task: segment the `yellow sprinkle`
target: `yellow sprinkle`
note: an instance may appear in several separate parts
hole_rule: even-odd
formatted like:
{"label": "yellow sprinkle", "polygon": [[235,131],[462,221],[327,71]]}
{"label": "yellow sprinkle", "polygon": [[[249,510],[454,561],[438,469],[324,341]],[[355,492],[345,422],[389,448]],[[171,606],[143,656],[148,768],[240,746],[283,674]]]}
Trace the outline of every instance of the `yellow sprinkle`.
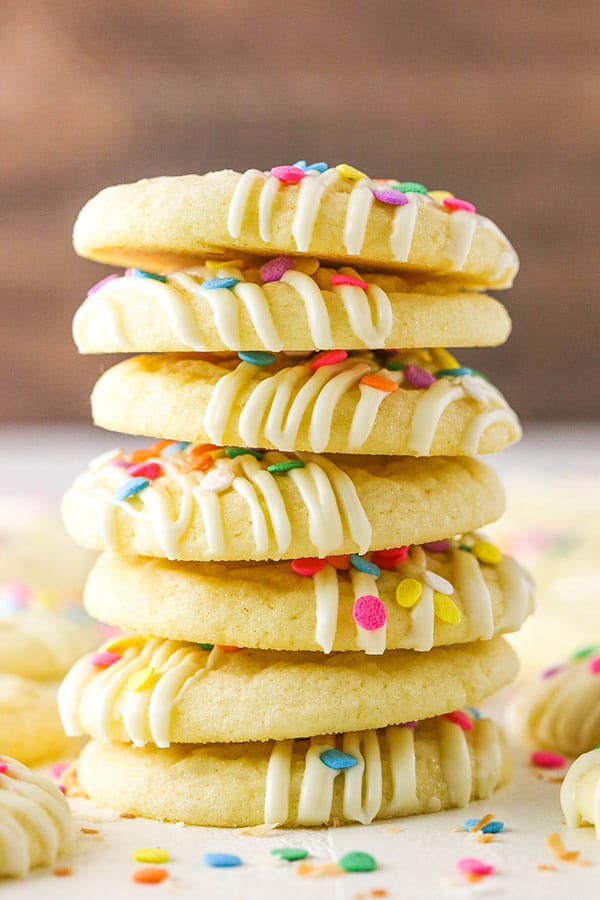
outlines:
{"label": "yellow sprinkle", "polygon": [[454,197],[453,193],[443,190],[435,190],[433,191],[429,191],[428,194],[431,198],[440,203],[445,199]]}
{"label": "yellow sprinkle", "polygon": [[136,692],[142,691],[150,687],[155,677],[155,670],[153,666],[148,666],[143,669],[131,675],[127,684],[129,690]]}
{"label": "yellow sprinkle", "polygon": [[205,262],[206,267],[211,269],[230,268],[242,268],[245,262],[241,259],[223,259],[219,260],[215,259],[207,259]]}
{"label": "yellow sprinkle", "polygon": [[142,635],[129,635],[127,636],[114,638],[104,645],[101,649],[104,651],[118,652],[126,649],[130,647],[135,647],[140,646],[146,641],[146,637]]}
{"label": "yellow sprinkle", "polygon": [[461,613],[459,609],[452,599],[448,595],[438,592],[434,592],[433,598],[433,602],[435,614],[438,618],[447,623],[454,624],[460,623],[461,619]]}
{"label": "yellow sprinkle", "polygon": [[502,554],[498,547],[487,541],[479,540],[473,544],[472,551],[473,553],[480,562],[492,565],[498,565],[502,559]]}
{"label": "yellow sprinkle", "polygon": [[138,849],[133,852],[132,856],[135,861],[142,863],[164,863],[169,861],[169,855],[167,851],[158,847],[146,847]]}
{"label": "yellow sprinkle", "polygon": [[416,604],[421,596],[422,592],[422,585],[418,580],[411,578],[405,578],[397,584],[396,595],[396,601],[401,607],[410,608]]}
{"label": "yellow sprinkle", "polygon": [[439,368],[443,369],[456,368],[460,367],[460,364],[456,358],[444,348],[438,348],[431,351],[435,363]]}
{"label": "yellow sprinkle", "polygon": [[337,171],[342,177],[352,181],[356,181],[367,177],[367,175],[353,166],[344,163],[336,166]]}

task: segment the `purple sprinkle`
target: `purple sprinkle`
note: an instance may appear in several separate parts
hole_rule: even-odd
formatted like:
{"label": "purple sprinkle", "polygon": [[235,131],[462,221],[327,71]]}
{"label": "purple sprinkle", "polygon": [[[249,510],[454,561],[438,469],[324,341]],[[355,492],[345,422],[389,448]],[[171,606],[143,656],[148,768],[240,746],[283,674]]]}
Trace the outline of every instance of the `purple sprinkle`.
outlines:
{"label": "purple sprinkle", "polygon": [[261,278],[264,283],[279,281],[282,277],[292,266],[292,259],[288,256],[280,256],[266,262],[260,269],[260,274]]}
{"label": "purple sprinkle", "polygon": [[554,675],[558,674],[565,669],[564,665],[559,664],[546,669],[542,673],[542,678],[547,679],[554,676]]}
{"label": "purple sprinkle", "polygon": [[106,284],[113,280],[118,278],[120,276],[116,274],[110,274],[98,282],[90,288],[87,292],[87,296],[91,296],[99,290]]}
{"label": "purple sprinkle", "polygon": [[451,542],[447,540],[440,540],[436,541],[433,541],[422,544],[422,547],[426,550],[432,552],[445,552],[451,550]]}
{"label": "purple sprinkle", "polygon": [[407,204],[409,202],[407,196],[399,190],[393,189],[373,189],[373,196],[379,201],[388,204],[400,206]]}
{"label": "purple sprinkle", "polygon": [[401,727],[410,728],[414,728],[419,724],[419,720],[415,720],[411,721],[405,722],[401,724]]}
{"label": "purple sprinkle", "polygon": [[412,365],[407,365],[404,370],[405,381],[412,387],[417,388],[427,388],[437,380],[435,378],[431,373],[420,367]]}

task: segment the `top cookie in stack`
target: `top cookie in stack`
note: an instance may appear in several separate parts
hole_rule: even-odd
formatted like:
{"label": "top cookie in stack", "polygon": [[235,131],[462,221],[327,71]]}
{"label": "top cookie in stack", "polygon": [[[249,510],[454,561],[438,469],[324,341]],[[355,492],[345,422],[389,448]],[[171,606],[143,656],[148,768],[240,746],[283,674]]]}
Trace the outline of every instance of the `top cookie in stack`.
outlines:
{"label": "top cookie in stack", "polygon": [[[414,183],[371,180],[351,166],[299,163],[270,170],[157,179],[107,189],[87,204],[75,225],[75,247],[83,256],[133,267],[96,285],[75,317],[74,336],[83,352],[140,351],[162,355],[134,357],[105,372],[93,392],[94,420],[104,427],[161,438],[147,449],[110,454],[94,462],[64,498],[64,515],[72,536],[86,546],[112,551],[101,558],[88,584],[85,603],[97,616],[138,633],[79,661],[65,681],[60,702],[67,730],[102,739],[156,745],[134,755],[126,747],[90,745],[80,762],[83,785],[99,801],[122,807],[138,813],[208,824],[254,824],[262,819],[317,824],[337,819],[358,821],[461,804],[488,793],[506,777],[506,759],[493,725],[458,712],[512,679],[515,659],[498,634],[519,627],[530,608],[530,583],[520,567],[473,531],[502,513],[502,490],[492,472],[469,456],[499,450],[521,435],[515,414],[482,374],[460,365],[444,346],[496,344],[506,339],[511,325],[504,308],[481,289],[511,285],[518,258],[503,233],[469,203]],[[135,774],[140,759],[149,772],[185,771],[187,792],[148,798]],[[222,778],[241,779],[237,766],[252,772],[252,799],[224,789]],[[218,797],[206,797],[211,779],[223,787]],[[401,724],[433,718],[413,733]],[[185,745],[174,757],[165,751],[171,740]],[[408,780],[415,785],[411,797],[400,795]],[[369,809],[363,808],[363,772]]]}

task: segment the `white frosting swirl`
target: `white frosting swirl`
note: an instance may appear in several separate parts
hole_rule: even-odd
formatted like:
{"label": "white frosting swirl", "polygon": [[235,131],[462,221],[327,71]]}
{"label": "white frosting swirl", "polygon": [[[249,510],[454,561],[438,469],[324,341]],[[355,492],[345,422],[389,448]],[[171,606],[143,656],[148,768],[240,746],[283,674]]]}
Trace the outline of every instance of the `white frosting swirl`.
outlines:
{"label": "white frosting swirl", "polygon": [[561,805],[568,826],[573,828],[585,825],[595,826],[596,839],[600,840],[600,749],[596,748],[579,757],[570,767],[561,787],[560,798]]}

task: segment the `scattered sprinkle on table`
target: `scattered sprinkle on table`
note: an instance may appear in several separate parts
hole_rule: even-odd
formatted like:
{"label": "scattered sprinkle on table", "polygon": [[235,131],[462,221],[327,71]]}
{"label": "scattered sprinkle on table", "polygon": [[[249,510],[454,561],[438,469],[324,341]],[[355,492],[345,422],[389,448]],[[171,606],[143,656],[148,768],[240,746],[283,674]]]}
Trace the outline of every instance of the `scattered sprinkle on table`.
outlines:
{"label": "scattered sprinkle on table", "polygon": [[465,829],[471,832],[475,832],[479,831],[492,834],[501,832],[504,827],[504,822],[500,820],[496,820],[491,812],[478,820],[474,818],[467,819],[464,824]]}
{"label": "scattered sprinkle on table", "polygon": [[546,839],[546,845],[554,857],[564,862],[573,862],[577,861],[580,855],[580,851],[570,851],[565,848],[561,835],[557,832],[552,832]]}
{"label": "scattered sprinkle on table", "polygon": [[456,868],[460,873],[465,875],[486,876],[491,874],[495,871],[494,866],[476,858],[465,857],[458,860],[456,864]]}
{"label": "scattered sprinkle on table", "polygon": [[167,869],[155,867],[150,868],[135,869],[131,875],[131,880],[136,883],[143,884],[157,884],[162,882],[169,877],[169,873]]}
{"label": "scattered sprinkle on table", "polygon": [[367,872],[375,870],[377,866],[375,859],[371,854],[361,851],[351,851],[340,858],[338,863],[341,868],[348,872]]}
{"label": "scattered sprinkle on table", "polygon": [[214,852],[204,854],[202,860],[204,864],[211,867],[222,868],[238,867],[238,866],[242,865],[242,860],[238,855]]}
{"label": "scattered sprinkle on table", "polygon": [[338,876],[343,875],[345,870],[335,863],[326,863],[318,865],[311,864],[304,861],[300,861],[295,869],[295,873],[302,877]]}
{"label": "scattered sprinkle on table", "polygon": [[72,875],[73,871],[71,867],[67,866],[62,866],[54,869],[53,874],[58,877],[64,877]]}
{"label": "scattered sprinkle on table", "polygon": [[99,835],[100,833],[98,829],[85,827],[81,827],[80,832],[87,835]]}
{"label": "scattered sprinkle on table", "polygon": [[143,847],[134,851],[132,855],[134,860],[138,862],[155,864],[169,862],[169,854],[165,849],[158,847]]}
{"label": "scattered sprinkle on table", "polygon": [[276,848],[271,850],[271,855],[277,856],[283,860],[292,862],[295,861],[302,860],[308,857],[308,851],[302,848],[286,847]]}
{"label": "scattered sprinkle on table", "polygon": [[562,754],[541,750],[533,751],[530,756],[530,761],[532,765],[543,768],[548,768],[552,769],[563,768],[566,764],[567,760]]}

